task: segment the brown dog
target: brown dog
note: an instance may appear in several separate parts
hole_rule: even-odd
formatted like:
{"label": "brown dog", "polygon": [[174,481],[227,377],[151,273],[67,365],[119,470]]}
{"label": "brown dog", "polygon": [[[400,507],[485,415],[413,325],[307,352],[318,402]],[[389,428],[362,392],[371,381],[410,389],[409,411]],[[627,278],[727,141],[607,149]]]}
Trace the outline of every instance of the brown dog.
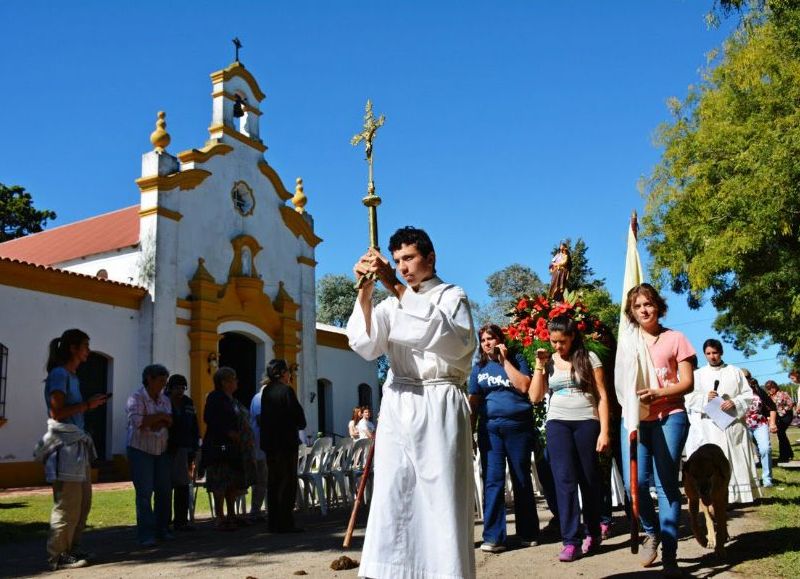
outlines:
{"label": "brown dog", "polygon": [[[713,444],[705,444],[698,448],[685,463],[683,469],[683,482],[689,505],[690,524],[695,538],[701,546],[713,549],[718,556],[725,556],[724,544],[728,538],[727,523],[728,486],[731,474],[731,468],[729,462],[721,449]],[[700,505],[705,516],[705,528],[701,528],[698,513]]]}

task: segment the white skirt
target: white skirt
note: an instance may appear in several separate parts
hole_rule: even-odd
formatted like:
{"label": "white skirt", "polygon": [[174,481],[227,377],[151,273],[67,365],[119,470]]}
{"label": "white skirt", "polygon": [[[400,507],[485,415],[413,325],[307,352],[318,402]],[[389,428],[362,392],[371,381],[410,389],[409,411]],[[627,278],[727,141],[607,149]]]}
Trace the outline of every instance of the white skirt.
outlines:
{"label": "white skirt", "polygon": [[358,577],[405,579],[471,579],[475,577],[472,460],[469,409],[464,393],[454,384],[441,382],[422,386],[388,382],[384,386],[376,437],[374,461],[374,487]]}

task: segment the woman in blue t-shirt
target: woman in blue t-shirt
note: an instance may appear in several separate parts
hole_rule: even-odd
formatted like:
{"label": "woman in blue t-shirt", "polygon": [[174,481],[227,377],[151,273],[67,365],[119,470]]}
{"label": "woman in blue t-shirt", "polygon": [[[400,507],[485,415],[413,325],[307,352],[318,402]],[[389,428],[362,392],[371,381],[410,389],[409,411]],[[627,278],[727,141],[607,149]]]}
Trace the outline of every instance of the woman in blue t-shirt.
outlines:
{"label": "woman in blue t-shirt", "polygon": [[501,329],[492,323],[479,329],[480,353],[478,362],[473,368],[469,382],[469,399],[472,410],[473,431],[478,418],[478,441],[484,478],[484,527],[482,551],[497,553],[504,550],[506,538],[505,487],[506,462],[509,466],[513,489],[517,536],[523,546],[536,545],[539,535],[539,522],[535,504],[531,475],[531,453],[533,441],[533,414],[528,392],[531,381],[529,366],[521,355],[512,355],[507,351]]}
{"label": "woman in blue t-shirt", "polygon": [[[575,321],[565,316],[558,316],[548,323],[550,343],[555,351],[552,356],[544,349],[538,350],[531,390],[531,399],[535,402],[541,401],[548,390],[551,394],[546,421],[546,437],[551,469],[554,477],[563,547],[558,557],[561,562],[571,562],[598,549],[601,540],[600,521],[600,509],[602,493],[598,454],[609,450],[609,413],[602,363],[594,353],[586,349]],[[578,498],[578,486],[581,491],[585,529],[580,528],[581,511]]]}
{"label": "woman in blue t-shirt", "polygon": [[[79,440],[72,444],[84,444],[93,445],[84,433],[84,414],[89,410],[105,404],[107,400],[107,394],[96,394],[84,402],[80,389],[80,384],[76,373],[79,365],[89,359],[89,335],[78,329],[70,329],[50,342],[47,364],[48,375],[45,384],[44,395],[48,416],[52,420],[65,426],[54,425],[48,429],[62,432],[66,441]],[[93,449],[84,456],[85,460],[80,473],[68,472],[65,463],[55,470],[53,484],[54,503],[51,516],[51,523],[47,546],[50,566],[53,570],[75,568],[87,565],[87,555],[79,547],[91,504],[91,488],[90,465],[87,455],[93,453]],[[71,455],[65,451],[55,459]]]}

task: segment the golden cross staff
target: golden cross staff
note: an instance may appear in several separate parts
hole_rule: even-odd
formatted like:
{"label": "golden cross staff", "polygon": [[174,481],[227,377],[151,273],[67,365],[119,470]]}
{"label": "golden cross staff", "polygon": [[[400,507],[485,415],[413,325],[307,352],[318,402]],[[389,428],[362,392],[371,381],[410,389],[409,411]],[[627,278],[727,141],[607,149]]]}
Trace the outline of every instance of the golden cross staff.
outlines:
{"label": "golden cross staff", "polygon": [[[368,164],[368,184],[367,195],[362,199],[362,203],[368,208],[369,229],[370,237],[370,247],[379,250],[378,233],[377,208],[381,202],[381,198],[375,194],[375,186],[373,178],[373,161],[372,157],[373,143],[378,129],[385,123],[385,117],[382,113],[376,120],[374,115],[371,100],[368,99],[366,104],[363,131],[351,137],[351,145],[356,146],[363,141],[365,145],[365,153]],[[366,280],[375,280],[375,274],[369,274],[361,277],[356,285],[358,290]]]}

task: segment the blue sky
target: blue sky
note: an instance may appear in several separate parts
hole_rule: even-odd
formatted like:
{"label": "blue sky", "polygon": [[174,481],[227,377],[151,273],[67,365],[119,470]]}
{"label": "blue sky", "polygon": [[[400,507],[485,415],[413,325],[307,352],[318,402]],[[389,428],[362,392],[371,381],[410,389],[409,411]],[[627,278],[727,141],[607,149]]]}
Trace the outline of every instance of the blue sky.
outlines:
{"label": "blue sky", "polygon": [[[400,226],[413,223],[427,229],[435,241],[442,276],[463,286],[474,300],[486,301],[485,277],[514,261],[531,266],[545,279],[550,248],[561,239],[582,237],[588,243],[590,263],[619,300],[628,216],[644,206],[636,184],[660,158],[651,140],[658,124],[668,119],[665,103],[669,96],[683,96],[705,63],[705,53],[718,46],[736,23],[733,19],[710,31],[703,20],[712,1],[669,0],[604,2],[484,1],[391,2],[381,1],[207,2],[3,2],[0,6],[6,36],[0,61],[7,88],[1,96],[6,138],[0,162],[0,183],[25,185],[39,206],[58,211],[57,225],[138,203],[137,179],[157,110],[166,110],[173,154],[205,143],[211,112],[209,73],[233,61],[232,37],[238,36],[245,44],[240,57],[267,94],[261,122],[267,157],[289,187],[302,175],[318,234],[326,240],[317,248],[318,274],[346,273],[367,244],[366,213],[360,202],[366,179],[362,151],[351,148],[348,138],[359,129],[367,96],[388,119],[375,144],[376,184],[384,202],[380,209],[381,239]],[[713,308],[689,312],[682,297],[671,296],[667,324],[685,332],[697,349],[712,335]],[[761,379],[784,379],[772,348],[758,352],[746,365]],[[735,363],[744,357],[731,349],[726,358]]]}

